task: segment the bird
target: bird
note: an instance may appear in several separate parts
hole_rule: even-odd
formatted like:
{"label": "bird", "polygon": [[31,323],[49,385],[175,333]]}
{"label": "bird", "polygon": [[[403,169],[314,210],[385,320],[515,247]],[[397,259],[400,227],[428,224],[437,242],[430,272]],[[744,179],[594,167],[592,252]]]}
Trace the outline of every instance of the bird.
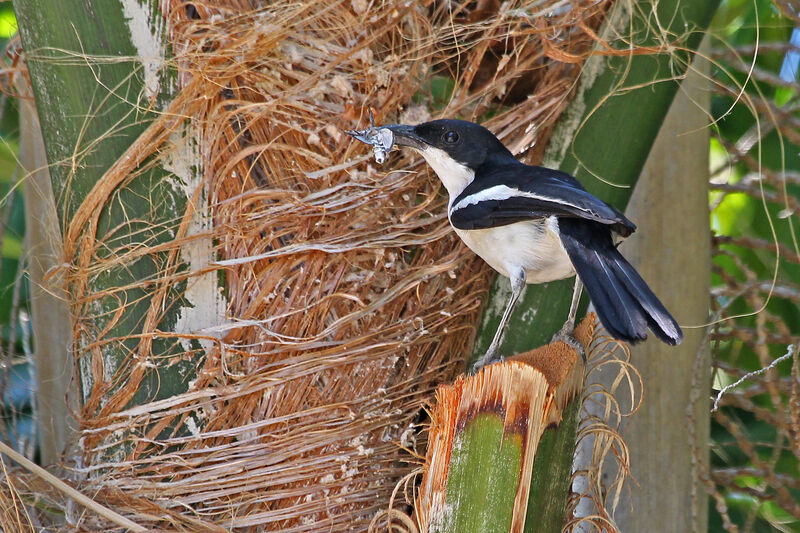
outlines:
{"label": "bird", "polygon": [[539,284],[576,276],[570,312],[564,325],[554,338],[570,341],[581,292],[584,285],[606,331],[616,339],[631,343],[645,340],[649,328],[658,339],[669,345],[678,345],[684,338],[680,326],[617,247],[618,240],[632,234],[637,227],[623,213],[589,193],[576,178],[563,171],[521,163],[490,130],[476,123],[453,119],[439,119],[415,125],[392,124],[353,133],[382,132],[384,137],[383,144],[376,143],[376,152],[386,149],[385,130],[391,131],[391,146],[407,147],[419,153],[439,178],[448,194],[447,215],[452,228],[464,243],[495,270],[510,279],[511,294],[496,332],[487,351],[474,365],[476,369],[498,360],[500,343],[510,317],[526,284]]}

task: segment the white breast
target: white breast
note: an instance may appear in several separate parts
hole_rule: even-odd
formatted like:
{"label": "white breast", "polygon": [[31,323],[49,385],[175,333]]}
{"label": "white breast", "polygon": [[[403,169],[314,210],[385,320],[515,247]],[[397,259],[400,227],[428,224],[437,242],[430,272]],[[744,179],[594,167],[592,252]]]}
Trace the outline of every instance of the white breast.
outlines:
{"label": "white breast", "polygon": [[466,245],[498,272],[510,278],[511,273],[523,268],[528,283],[542,283],[566,278],[575,274],[572,264],[564,249],[557,232],[557,219],[553,217],[540,220],[519,222],[494,228],[475,230],[454,229]]}
{"label": "white breast", "polygon": [[450,157],[447,153],[440,149],[429,146],[419,152],[435,172],[440,179],[447,190],[450,198],[450,203],[472,182],[475,174],[473,170]]}

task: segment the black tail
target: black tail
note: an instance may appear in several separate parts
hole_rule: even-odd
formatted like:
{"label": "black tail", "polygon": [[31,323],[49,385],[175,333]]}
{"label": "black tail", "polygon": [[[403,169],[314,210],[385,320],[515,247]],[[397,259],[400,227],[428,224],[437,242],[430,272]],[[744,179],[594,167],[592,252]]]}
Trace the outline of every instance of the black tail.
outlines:
{"label": "black tail", "polygon": [[582,219],[559,218],[559,227],[562,243],[587,291],[603,325],[614,338],[634,343],[646,339],[648,326],[661,341],[671,345],[679,344],[683,338],[681,328],[641,277],[614,246],[608,226]]}

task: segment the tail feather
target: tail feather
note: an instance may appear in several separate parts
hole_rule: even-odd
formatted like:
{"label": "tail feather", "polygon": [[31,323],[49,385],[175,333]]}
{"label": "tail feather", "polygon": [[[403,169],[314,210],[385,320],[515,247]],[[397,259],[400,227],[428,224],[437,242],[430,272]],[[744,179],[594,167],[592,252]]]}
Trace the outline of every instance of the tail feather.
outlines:
{"label": "tail feather", "polygon": [[625,259],[613,244],[608,227],[591,221],[564,218],[558,220],[562,242],[597,311],[600,319],[607,331],[615,338],[633,343],[646,339],[648,327],[662,341],[671,345],[679,344],[683,337],[680,327],[632,266]]}
{"label": "tail feather", "polygon": [[676,321],[629,262],[614,248],[617,257],[615,261],[618,280],[628,280],[625,285],[638,301],[644,310],[649,327],[658,338],[668,344],[675,345],[680,343],[683,338],[683,333]]}

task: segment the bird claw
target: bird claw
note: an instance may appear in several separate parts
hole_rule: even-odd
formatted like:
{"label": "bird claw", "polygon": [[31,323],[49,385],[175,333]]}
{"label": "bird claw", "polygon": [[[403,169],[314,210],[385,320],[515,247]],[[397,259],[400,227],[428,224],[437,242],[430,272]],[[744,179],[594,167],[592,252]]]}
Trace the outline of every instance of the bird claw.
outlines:
{"label": "bird claw", "polygon": [[562,341],[575,350],[580,355],[585,365],[587,361],[586,351],[584,345],[573,336],[573,328],[569,322],[561,328],[561,330],[552,337],[551,342]]}
{"label": "bird claw", "polygon": [[472,374],[476,373],[484,367],[494,363],[500,363],[504,362],[505,358],[497,353],[497,349],[488,351],[475,362],[472,369]]}

